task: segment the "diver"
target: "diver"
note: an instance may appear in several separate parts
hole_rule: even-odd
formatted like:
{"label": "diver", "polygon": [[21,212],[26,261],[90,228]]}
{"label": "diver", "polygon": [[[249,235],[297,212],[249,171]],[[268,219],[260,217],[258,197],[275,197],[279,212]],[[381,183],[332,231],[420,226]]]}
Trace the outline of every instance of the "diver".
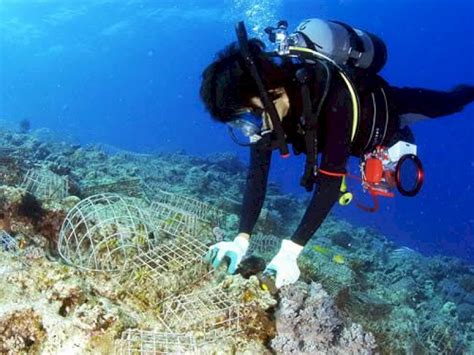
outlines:
{"label": "diver", "polygon": [[414,137],[408,125],[422,119],[435,118],[460,112],[466,105],[474,101],[474,85],[459,85],[448,91],[438,91],[420,88],[392,87],[378,74],[387,61],[387,50],[382,40],[369,32],[360,30],[341,22],[310,19],[301,23],[292,34],[288,34],[286,21],[280,21],[276,27],[265,30],[276,47],[276,51],[266,52],[262,41],[248,38],[243,21],[236,25],[238,41],[227,46],[203,72],[200,95],[205,107],[214,120],[228,125],[233,139],[241,145],[250,147],[250,163],[241,211],[239,232],[233,241],[220,242],[211,246],[207,258],[216,268],[226,256],[230,261],[227,271],[234,274],[247,251],[251,235],[264,203],[273,150],[278,150],[283,158],[289,155],[288,144],[295,154],[306,154],[306,163],[300,183],[308,191],[314,191],[304,216],[290,239],[283,239],[280,250],[266,267],[264,273],[274,275],[276,288],[296,282],[301,274],[296,261],[304,247],[320,226],[341,194],[346,173],[346,165],[351,155],[360,158],[381,146],[391,147],[400,141],[414,143]]}

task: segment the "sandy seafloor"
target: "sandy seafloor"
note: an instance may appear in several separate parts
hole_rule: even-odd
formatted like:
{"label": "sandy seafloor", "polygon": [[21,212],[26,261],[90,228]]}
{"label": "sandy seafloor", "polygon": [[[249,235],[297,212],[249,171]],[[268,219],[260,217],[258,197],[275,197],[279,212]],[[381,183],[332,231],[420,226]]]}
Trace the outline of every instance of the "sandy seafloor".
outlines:
{"label": "sandy seafloor", "polygon": [[[174,153],[138,154],[102,145],[82,146],[63,141],[41,130],[24,133],[2,130],[0,134],[0,343],[0,353],[21,354],[201,353],[206,354],[246,353],[331,354],[457,354],[474,353],[474,267],[459,259],[444,257],[427,257],[391,241],[392,237],[331,217],[323,224],[298,261],[302,274],[299,282],[273,295],[260,287],[258,279],[246,273],[230,277],[221,271],[211,272],[201,258],[207,247],[218,240],[231,239],[236,234],[240,202],[245,184],[246,167],[232,154],[197,157],[181,152]],[[268,261],[278,249],[280,240],[296,226],[303,211],[305,201],[283,194],[277,185],[270,184],[265,205],[251,245],[251,253]]]}

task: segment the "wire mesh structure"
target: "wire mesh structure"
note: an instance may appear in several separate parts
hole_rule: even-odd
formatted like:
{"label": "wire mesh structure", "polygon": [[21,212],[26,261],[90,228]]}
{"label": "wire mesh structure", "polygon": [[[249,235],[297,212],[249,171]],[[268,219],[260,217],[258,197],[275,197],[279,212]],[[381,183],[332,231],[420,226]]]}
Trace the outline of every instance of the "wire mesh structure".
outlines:
{"label": "wire mesh structure", "polygon": [[240,324],[241,316],[240,309],[241,305],[237,301],[232,299],[219,287],[215,287],[210,289],[195,291],[191,293],[178,296],[166,301],[161,305],[162,309],[161,319],[169,330],[178,330],[182,332],[197,332],[199,338],[204,342],[213,342],[223,337],[231,335],[240,331]]}
{"label": "wire mesh structure", "polygon": [[19,247],[17,241],[5,231],[4,230],[0,230],[0,251],[4,251],[12,253],[16,255],[20,254],[19,253]]}
{"label": "wire mesh structure", "polygon": [[281,245],[281,239],[275,236],[271,235],[256,234],[250,238],[250,241],[248,250],[248,254],[254,254],[254,253],[262,255],[267,254],[275,254],[279,249]]}
{"label": "wire mesh structure", "polygon": [[168,192],[160,190],[155,197],[155,201],[151,205],[158,204],[164,204],[172,206],[185,211],[189,213],[197,216],[197,218],[203,221],[219,225],[222,223],[225,213],[221,210],[213,207],[206,203],[189,197]]}
{"label": "wire mesh structure", "polygon": [[428,326],[423,328],[418,332],[417,337],[424,349],[430,354],[461,354],[463,345],[462,339],[460,336],[461,332],[454,325],[447,322]]}
{"label": "wire mesh structure", "polygon": [[207,246],[192,236],[184,236],[161,243],[147,252],[137,254],[130,262],[129,268],[124,274],[120,275],[119,284],[132,296],[142,303],[148,306],[155,306],[168,297],[176,294],[195,284],[203,279],[213,271],[209,271],[209,265],[204,260],[204,256],[207,251]]}
{"label": "wire mesh structure", "polygon": [[151,331],[132,329],[127,329],[122,335],[120,340],[116,341],[116,355],[122,355],[139,354],[143,355],[166,354],[199,354],[197,341],[192,335],[186,334],[170,333]]}
{"label": "wire mesh structure", "polygon": [[135,197],[140,197],[145,196],[141,186],[141,179],[137,178],[133,178],[129,179],[123,179],[103,184],[97,184],[85,186],[80,190],[84,196],[90,196],[102,193],[115,193],[122,194],[126,196]]}
{"label": "wire mesh structure", "polygon": [[175,207],[161,203],[155,203],[157,202],[151,204],[150,211],[155,223],[161,231],[172,237],[180,237],[184,235],[189,235],[193,236],[196,235],[197,227],[197,217],[183,209],[179,209]]}
{"label": "wire mesh structure", "polygon": [[217,287],[212,289],[199,291],[173,298],[162,304],[162,311],[161,322],[167,331],[150,331],[131,329],[125,331],[115,345],[117,354],[142,354],[146,355],[157,354],[200,354],[199,348],[207,344],[214,343],[223,338],[228,337],[240,331],[241,314],[240,309],[241,305],[231,300],[227,294],[221,289]]}
{"label": "wire mesh structure", "polygon": [[148,211],[144,206],[140,206],[136,200],[129,198],[125,198],[117,194],[98,194],[83,200],[70,210],[64,221],[59,234],[58,249],[60,255],[67,262],[81,269],[93,271],[122,271],[127,269],[130,260],[136,255],[147,251],[157,243],[157,232],[152,222]]}
{"label": "wire mesh structure", "polygon": [[39,199],[56,199],[61,200],[67,197],[69,188],[68,180],[66,177],[58,175],[45,167],[38,168],[34,168],[29,170],[24,177],[21,187]]}

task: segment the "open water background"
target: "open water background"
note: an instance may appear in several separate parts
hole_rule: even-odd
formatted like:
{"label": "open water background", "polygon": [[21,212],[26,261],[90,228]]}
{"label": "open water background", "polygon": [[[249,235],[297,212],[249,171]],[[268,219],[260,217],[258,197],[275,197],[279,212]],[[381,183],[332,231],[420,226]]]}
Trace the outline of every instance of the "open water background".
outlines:
{"label": "open water background", "polygon": [[[255,35],[280,19],[287,19],[292,29],[302,20],[309,17],[336,19],[377,34],[385,40],[389,50],[389,60],[382,74],[392,85],[422,87],[446,90],[460,83],[474,83],[474,2],[467,0],[398,0],[392,1],[370,0],[274,0],[176,1],[142,0],[0,0],[0,121],[3,126],[16,128],[21,119],[30,119],[33,128],[47,127],[60,137],[70,137],[82,143],[100,142],[131,150],[144,152],[185,150],[189,154],[205,155],[220,152],[234,152],[246,160],[248,154],[245,148],[236,147],[228,136],[225,128],[213,122],[204,111],[198,96],[201,72],[217,51],[234,39],[234,22],[244,20]],[[454,255],[474,261],[474,214],[472,204],[474,193],[474,104],[459,114],[413,125],[419,152],[426,171],[425,185],[419,196],[413,199],[400,197],[392,200],[382,200],[382,209],[376,214],[368,214],[353,207],[335,207],[334,212],[355,223],[379,229],[393,240],[424,253]],[[298,185],[303,159],[294,159],[284,162],[276,158],[271,175],[288,192],[306,196]]]}

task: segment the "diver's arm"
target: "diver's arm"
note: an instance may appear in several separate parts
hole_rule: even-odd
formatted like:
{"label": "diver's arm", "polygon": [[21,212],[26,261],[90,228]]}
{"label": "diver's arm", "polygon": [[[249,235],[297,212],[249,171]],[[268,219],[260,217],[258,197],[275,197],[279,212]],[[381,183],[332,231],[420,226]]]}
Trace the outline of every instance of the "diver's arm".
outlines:
{"label": "diver's arm", "polygon": [[316,187],[311,200],[301,221],[291,240],[297,244],[302,246],[306,245],[325,219],[336,201],[338,200],[342,178],[346,172],[345,168],[347,160],[349,156],[350,142],[346,140],[337,140],[334,134],[329,136],[335,139],[328,141],[322,156],[322,161],[316,181]]}
{"label": "diver's arm", "polygon": [[402,88],[390,87],[391,95],[398,115],[412,113],[419,114],[433,118],[456,113],[462,110],[464,106],[474,101],[474,86],[470,85],[460,85],[449,91],[440,91],[418,88]]}
{"label": "diver's arm", "polygon": [[265,196],[272,151],[270,135],[263,137],[260,141],[251,146],[250,167],[248,172],[246,188],[243,201],[239,231],[239,234],[235,237],[233,241],[225,241],[217,243],[211,246],[206,256],[206,260],[212,263],[214,268],[218,268],[222,261],[227,257],[230,261],[227,271],[231,274],[235,273],[239,264],[242,260],[248,249],[250,235],[255,225],[263,205]]}
{"label": "diver's arm", "polygon": [[334,204],[338,199],[342,177],[346,172],[345,167],[350,154],[352,123],[352,105],[348,91],[340,91],[336,94],[333,94],[329,99],[324,115],[324,120],[321,127],[320,137],[324,137],[324,141],[319,172],[316,181],[316,188],[308,207],[297,229],[291,239],[294,243],[304,246],[320,226],[330,211]]}
{"label": "diver's arm", "polygon": [[339,197],[339,191],[342,178],[340,177],[333,177],[321,174],[317,177],[316,185],[316,189],[301,222],[290,240],[297,244],[303,246],[307,243],[322,223]]}
{"label": "diver's arm", "polygon": [[268,177],[270,166],[272,152],[270,138],[270,134],[262,138],[259,142],[251,146],[250,153],[250,165],[247,177],[247,182],[242,205],[239,231],[239,235],[245,236],[248,238],[254,227],[260,214],[264,201],[266,193]]}

